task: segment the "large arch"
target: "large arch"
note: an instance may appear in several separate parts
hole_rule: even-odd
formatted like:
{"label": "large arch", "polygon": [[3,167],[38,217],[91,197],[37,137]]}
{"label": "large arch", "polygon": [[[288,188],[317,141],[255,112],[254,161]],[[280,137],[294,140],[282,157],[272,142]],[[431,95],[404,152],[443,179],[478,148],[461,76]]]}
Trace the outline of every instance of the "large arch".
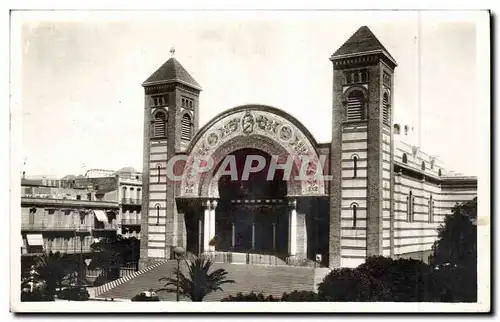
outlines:
{"label": "large arch", "polygon": [[[322,173],[321,160],[316,148],[317,143],[307,129],[292,116],[278,109],[269,106],[257,105],[244,105],[230,110],[217,116],[205,125],[195,136],[187,148],[187,161],[181,184],[180,197],[218,197],[217,180],[217,172],[213,169],[198,176],[193,176],[193,166],[194,160],[209,159],[214,166],[218,165],[224,157],[240,149],[247,148],[257,148],[271,155],[278,155],[282,157],[292,156],[295,160],[294,167],[296,174],[301,168],[301,160],[308,159],[309,166],[306,170]],[[289,182],[289,195],[300,196],[312,196],[325,195],[325,189],[322,177],[310,177],[306,180],[294,181]]]}

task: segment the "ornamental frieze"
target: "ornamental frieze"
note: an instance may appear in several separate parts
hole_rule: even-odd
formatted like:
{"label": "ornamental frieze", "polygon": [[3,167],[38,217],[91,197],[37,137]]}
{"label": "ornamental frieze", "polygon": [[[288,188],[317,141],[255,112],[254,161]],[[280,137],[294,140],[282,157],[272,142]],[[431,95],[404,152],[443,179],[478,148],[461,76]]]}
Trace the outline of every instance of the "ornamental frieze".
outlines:
{"label": "ornamental frieze", "polygon": [[[257,135],[267,137],[283,148],[290,156],[299,157],[318,158],[312,144],[297,126],[281,116],[267,111],[246,110],[228,116],[218,121],[200,137],[191,150],[191,157],[202,157],[204,158],[212,156],[220,146],[238,136],[248,136]],[[324,193],[324,183],[315,177],[302,181],[302,193],[307,194],[320,194]],[[189,174],[184,177],[181,189],[181,194],[196,196],[199,190],[199,180],[193,180]],[[307,172],[316,171],[317,165],[317,160],[315,164],[311,164],[312,169],[307,168]]]}
{"label": "ornamental frieze", "polygon": [[234,118],[222,126],[218,128],[219,133],[221,138],[223,138],[237,131],[239,126],[239,118]]}
{"label": "ornamental frieze", "polygon": [[277,129],[282,124],[274,119],[271,119],[263,115],[258,115],[256,120],[257,124],[260,129],[265,131],[276,135],[277,133]]}

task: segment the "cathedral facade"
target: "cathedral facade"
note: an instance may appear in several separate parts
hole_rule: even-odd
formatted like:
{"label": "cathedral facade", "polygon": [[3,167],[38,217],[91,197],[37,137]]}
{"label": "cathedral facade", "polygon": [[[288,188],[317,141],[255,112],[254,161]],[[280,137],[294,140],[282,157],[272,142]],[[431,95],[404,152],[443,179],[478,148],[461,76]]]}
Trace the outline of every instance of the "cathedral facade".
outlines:
{"label": "cathedral facade", "polygon": [[[332,140],[328,143],[318,143],[307,129],[285,110],[263,105],[246,105],[233,108],[216,116],[200,129],[199,124],[199,101],[201,87],[173,56],[143,83],[145,98],[144,114],[143,179],[141,239],[141,265],[172,258],[174,247],[179,246],[191,253],[221,255],[225,260],[246,263],[249,254],[259,254],[277,258],[290,265],[320,265],[332,268],[357,266],[369,256],[411,257],[426,260],[437,234],[436,230],[455,204],[477,196],[477,178],[451,174],[437,158],[428,155],[407,140],[412,130],[410,126],[393,121],[394,74],[397,67],[396,61],[367,27],[361,27],[330,57],[333,67]],[[294,179],[303,172],[322,175],[310,175],[303,179]],[[265,161],[263,166],[253,164],[257,159]],[[205,160],[202,172],[201,167],[196,160]],[[234,176],[225,170],[234,166]]]}

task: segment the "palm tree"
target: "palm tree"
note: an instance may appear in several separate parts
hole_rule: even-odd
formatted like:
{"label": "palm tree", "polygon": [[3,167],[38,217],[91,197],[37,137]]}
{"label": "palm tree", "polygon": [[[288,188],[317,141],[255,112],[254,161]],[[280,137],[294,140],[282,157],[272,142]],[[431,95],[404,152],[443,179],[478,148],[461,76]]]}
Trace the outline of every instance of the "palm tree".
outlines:
{"label": "palm tree", "polygon": [[56,293],[56,288],[62,287],[63,282],[76,268],[68,259],[59,252],[54,253],[50,252],[38,256],[35,261],[35,280],[42,281],[45,283],[45,288],[48,294],[52,296]]}
{"label": "palm tree", "polygon": [[[180,295],[187,297],[194,302],[201,302],[206,295],[212,292],[218,291],[222,291],[222,285],[224,284],[235,283],[235,281],[227,279],[228,272],[223,269],[217,269],[211,272],[210,269],[214,263],[211,259],[203,257],[196,257],[194,255],[188,259],[184,258],[184,260],[188,269],[188,274],[187,276],[176,268],[174,271],[174,276],[179,276],[179,291]],[[167,277],[163,277],[158,280],[162,282],[166,281],[164,288],[158,289],[157,292],[165,291],[171,293],[177,293],[177,278]]]}

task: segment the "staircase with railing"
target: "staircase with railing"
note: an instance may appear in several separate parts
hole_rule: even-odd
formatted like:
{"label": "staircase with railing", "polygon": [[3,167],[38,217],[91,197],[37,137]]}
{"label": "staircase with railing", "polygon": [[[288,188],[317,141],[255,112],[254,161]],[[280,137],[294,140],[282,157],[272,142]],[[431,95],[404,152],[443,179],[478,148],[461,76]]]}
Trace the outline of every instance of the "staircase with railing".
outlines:
{"label": "staircase with railing", "polygon": [[[296,290],[303,290],[312,291],[315,287],[315,268],[307,266],[303,267],[287,265],[285,261],[278,261],[276,258],[275,264],[269,264],[270,256],[266,257],[251,257],[253,264],[239,265],[229,260],[229,254],[218,253],[214,253],[214,263],[211,270],[222,268],[228,272],[228,278],[234,280],[235,284],[227,284],[223,285],[223,291],[216,292],[209,295],[205,298],[205,301],[220,301],[221,299],[230,295],[235,295],[239,292],[246,293],[252,292],[263,293],[267,295],[280,296],[285,292],[290,292]],[[129,299],[141,292],[151,289],[155,290],[163,286],[159,279],[162,277],[174,277],[174,270],[177,265],[176,260],[170,260],[148,271],[122,282],[107,288],[107,290],[98,296],[102,298]],[[175,301],[175,294],[161,292],[158,294],[161,300],[166,301]],[[268,263],[256,263],[257,258],[260,258]],[[185,265],[182,261],[181,268],[187,273]]]}

